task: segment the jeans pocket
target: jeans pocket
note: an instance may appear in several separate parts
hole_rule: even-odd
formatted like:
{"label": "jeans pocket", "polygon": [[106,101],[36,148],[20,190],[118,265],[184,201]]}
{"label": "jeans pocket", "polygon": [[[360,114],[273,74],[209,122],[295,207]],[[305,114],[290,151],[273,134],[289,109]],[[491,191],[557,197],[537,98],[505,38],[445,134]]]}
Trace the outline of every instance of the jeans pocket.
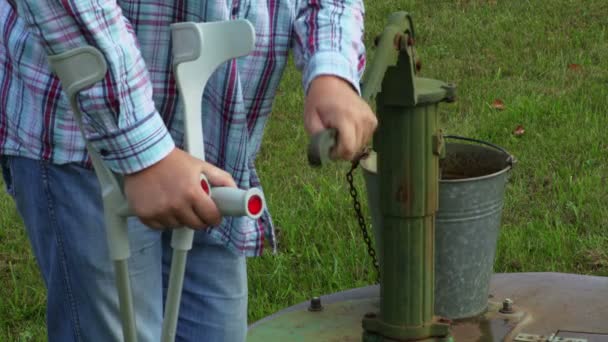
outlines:
{"label": "jeans pocket", "polygon": [[13,184],[13,174],[11,164],[11,158],[6,156],[0,156],[0,163],[2,170],[2,176],[4,183],[6,191],[13,197],[15,197],[15,190]]}

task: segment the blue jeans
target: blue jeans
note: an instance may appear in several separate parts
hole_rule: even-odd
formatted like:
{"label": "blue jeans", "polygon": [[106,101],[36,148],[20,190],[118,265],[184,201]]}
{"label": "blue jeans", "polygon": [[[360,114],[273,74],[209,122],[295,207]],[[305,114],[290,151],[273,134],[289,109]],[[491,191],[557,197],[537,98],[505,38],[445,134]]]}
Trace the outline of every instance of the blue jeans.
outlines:
{"label": "blue jeans", "polygon": [[[27,230],[31,245],[47,288],[47,328],[49,341],[122,341],[122,333],[118,310],[118,303],[113,266],[108,253],[99,185],[94,172],[75,165],[55,165],[25,158],[2,156],[1,163],[7,189],[13,198]],[[247,283],[245,258],[234,254],[203,232],[198,232],[188,258],[177,331],[177,341],[216,341],[239,342],[245,340],[247,328]],[[171,259],[170,232],[161,233],[148,228],[133,217],[129,222],[129,233],[131,252],[129,264],[139,341],[160,341],[163,306]]]}

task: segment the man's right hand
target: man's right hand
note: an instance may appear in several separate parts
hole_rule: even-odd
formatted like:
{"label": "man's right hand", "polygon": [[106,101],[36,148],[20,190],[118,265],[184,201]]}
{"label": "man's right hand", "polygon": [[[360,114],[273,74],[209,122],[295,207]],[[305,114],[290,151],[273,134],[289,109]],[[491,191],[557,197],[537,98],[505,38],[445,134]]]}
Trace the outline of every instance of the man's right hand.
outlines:
{"label": "man's right hand", "polygon": [[194,229],[200,229],[210,225],[216,225],[220,223],[221,217],[219,210],[212,200],[202,189],[200,183],[200,173],[204,174],[213,186],[220,186],[237,187],[230,174],[212,165],[194,157],[182,150],[175,148],[169,155],[157,163],[139,172],[124,176],[124,182],[125,192],[129,206],[136,216],[140,218],[143,223],[154,229],[176,228],[185,226]]}

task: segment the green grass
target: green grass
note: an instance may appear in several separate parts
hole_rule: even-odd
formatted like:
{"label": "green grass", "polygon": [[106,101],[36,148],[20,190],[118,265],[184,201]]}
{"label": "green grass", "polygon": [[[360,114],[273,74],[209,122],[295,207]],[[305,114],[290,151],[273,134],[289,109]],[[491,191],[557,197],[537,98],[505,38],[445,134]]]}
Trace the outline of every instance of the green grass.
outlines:
{"label": "green grass", "polygon": [[[484,139],[507,148],[519,161],[508,187],[495,268],[496,272],[550,271],[608,275],[608,191],[608,143],[605,138],[608,125],[608,10],[604,0],[500,1],[406,1],[367,1],[367,43],[380,31],[389,13],[401,9],[411,11],[416,24],[418,52],[422,60],[422,75],[457,83],[459,96],[457,103],[441,106],[442,122],[448,133]],[[250,306],[249,317],[251,322],[280,309],[318,295],[373,283],[374,275],[354,215],[345,179],[348,165],[344,163],[314,171],[306,165],[305,148],[308,141],[301,122],[302,101],[299,75],[291,64],[285,74],[257,163],[280,237],[279,254],[266,256],[249,262]],[[3,196],[0,204],[0,341],[31,341],[44,339],[44,291],[21,224],[8,197]],[[495,98],[504,101],[505,109],[499,112],[490,105]],[[511,132],[519,125],[525,126],[525,135],[517,137]],[[363,192],[362,178],[357,174],[357,184]],[[580,65],[576,70],[567,67],[570,63]]]}

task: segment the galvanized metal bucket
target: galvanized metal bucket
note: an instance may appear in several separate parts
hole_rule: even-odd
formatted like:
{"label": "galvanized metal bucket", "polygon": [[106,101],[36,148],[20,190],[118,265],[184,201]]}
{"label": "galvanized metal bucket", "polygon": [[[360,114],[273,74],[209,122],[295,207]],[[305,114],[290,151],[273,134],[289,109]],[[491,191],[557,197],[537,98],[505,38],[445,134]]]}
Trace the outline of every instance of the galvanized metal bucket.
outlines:
{"label": "galvanized metal bucket", "polygon": [[[441,162],[441,176],[439,188],[439,209],[436,216],[435,247],[435,314],[446,318],[455,319],[470,317],[483,313],[487,309],[490,282],[497,244],[502,212],[504,195],[509,173],[514,163],[514,158],[501,147],[479,140],[455,136],[447,136],[446,157]],[[378,178],[376,172],[376,156],[373,151],[370,156],[361,161],[367,189],[368,206],[372,217],[372,224],[379,256],[382,246],[378,244],[382,225],[382,219],[379,209]],[[464,142],[451,142],[452,139]]]}

